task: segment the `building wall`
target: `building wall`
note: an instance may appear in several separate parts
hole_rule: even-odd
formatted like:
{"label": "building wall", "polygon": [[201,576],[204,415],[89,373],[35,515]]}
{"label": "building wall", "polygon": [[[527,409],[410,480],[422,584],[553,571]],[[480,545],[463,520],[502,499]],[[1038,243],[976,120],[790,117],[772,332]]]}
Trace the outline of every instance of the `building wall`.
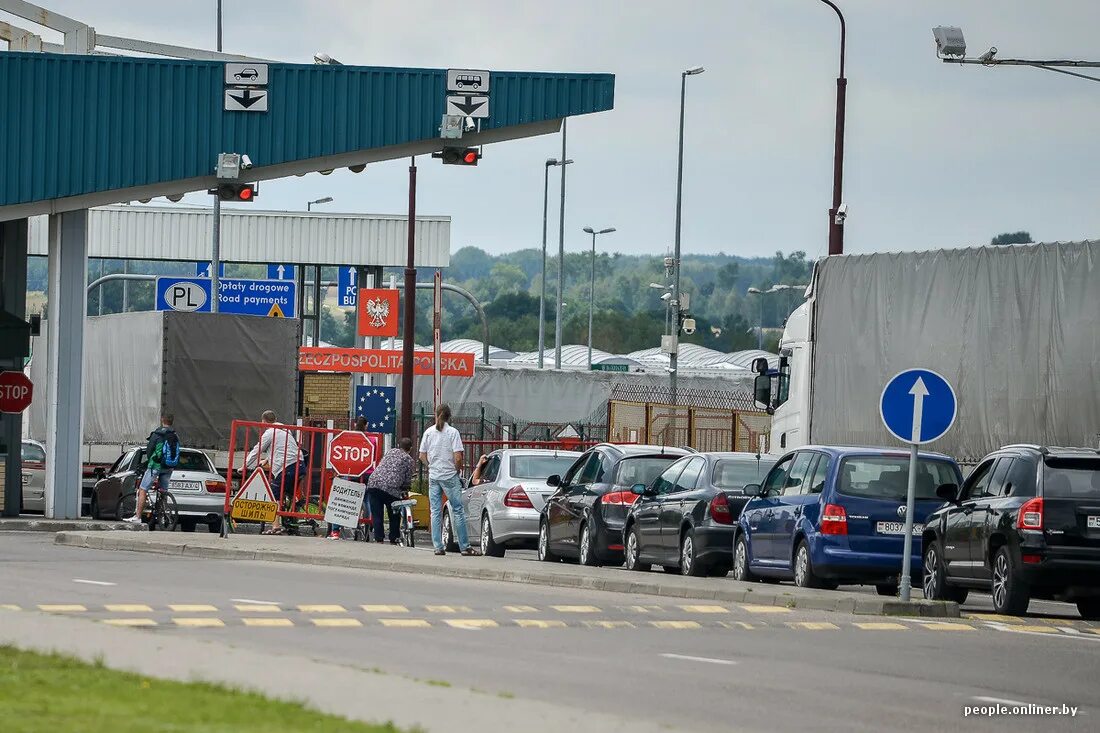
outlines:
{"label": "building wall", "polygon": [[303,416],[348,417],[353,375],[346,373],[306,373],[303,378]]}

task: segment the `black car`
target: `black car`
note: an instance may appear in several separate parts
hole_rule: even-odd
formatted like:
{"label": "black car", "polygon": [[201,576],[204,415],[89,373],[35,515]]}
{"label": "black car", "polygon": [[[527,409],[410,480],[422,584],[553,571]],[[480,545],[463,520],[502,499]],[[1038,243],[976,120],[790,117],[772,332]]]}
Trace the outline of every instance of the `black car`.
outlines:
{"label": "black car", "polygon": [[666,571],[695,576],[725,576],[731,569],[735,525],[750,495],[745,493],[746,485],[759,485],[776,461],[776,457],[744,453],[708,453],[684,457],[672,464],[648,486],[637,485],[633,492],[641,496],[630,509],[624,529],[625,560],[628,570],[648,571],[652,564],[660,564]]}
{"label": "black car", "polygon": [[950,502],[927,518],[923,538],[924,594],[929,599],[964,601],[969,589],[990,590],[996,613],[1019,615],[1026,612],[1031,597],[1075,601],[1083,618],[1100,619],[1100,450],[1015,445],[1001,449],[983,459],[960,488],[948,485],[940,488],[940,498]]}
{"label": "black car", "polygon": [[674,461],[689,453],[682,449],[656,446],[600,444],[591,448],[575,461],[564,476],[551,475],[546,482],[556,490],[547,500],[540,513],[538,541],[539,560],[553,561],[565,558],[576,559],[584,565],[619,564],[623,562],[622,530],[630,507],[637,497],[631,490],[636,483],[648,485]]}

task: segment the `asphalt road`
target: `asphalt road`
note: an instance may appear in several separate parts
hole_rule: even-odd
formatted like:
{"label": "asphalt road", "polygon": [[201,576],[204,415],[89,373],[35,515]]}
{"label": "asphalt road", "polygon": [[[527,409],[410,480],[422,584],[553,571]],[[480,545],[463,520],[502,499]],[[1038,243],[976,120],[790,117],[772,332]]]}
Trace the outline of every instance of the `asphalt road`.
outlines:
{"label": "asphalt road", "polygon": [[[511,584],[270,563],[220,561],[57,547],[48,534],[0,534],[0,603],[30,612],[66,613],[139,628],[140,632],[225,641],[227,652],[234,646],[280,651],[292,657],[308,657],[597,712],[655,720],[689,730],[1025,730],[1079,730],[1095,728],[1095,674],[1100,656],[1100,625],[1055,616],[1011,623],[996,618],[943,621],[869,617]],[[965,705],[1030,704],[1079,706],[1078,717],[962,717]],[[477,719],[455,721],[455,731],[478,730]]]}

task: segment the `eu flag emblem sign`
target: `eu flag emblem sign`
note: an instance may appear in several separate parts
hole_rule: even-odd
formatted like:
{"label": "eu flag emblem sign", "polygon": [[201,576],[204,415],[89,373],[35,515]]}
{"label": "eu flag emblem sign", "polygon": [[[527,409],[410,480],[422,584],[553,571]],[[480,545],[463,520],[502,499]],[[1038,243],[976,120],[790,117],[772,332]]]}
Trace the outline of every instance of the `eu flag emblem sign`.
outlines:
{"label": "eu flag emblem sign", "polygon": [[370,432],[385,433],[392,433],[395,426],[396,404],[396,387],[385,387],[365,385],[356,387],[355,413],[356,417],[364,417],[367,422],[367,428]]}

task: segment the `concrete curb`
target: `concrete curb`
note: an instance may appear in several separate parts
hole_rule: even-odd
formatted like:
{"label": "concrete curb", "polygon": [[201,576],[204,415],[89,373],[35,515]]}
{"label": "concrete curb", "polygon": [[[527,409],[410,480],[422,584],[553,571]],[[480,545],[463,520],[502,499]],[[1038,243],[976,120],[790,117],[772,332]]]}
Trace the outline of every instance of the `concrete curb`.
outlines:
{"label": "concrete curb", "polygon": [[379,557],[384,550],[332,553],[328,544],[321,553],[299,552],[309,546],[248,548],[217,545],[227,540],[194,538],[180,539],[178,535],[151,536],[97,533],[59,532],[55,537],[55,544],[92,549],[133,551],[211,559],[282,562],[469,579],[498,581],[621,593],[643,594],[674,598],[717,601],[867,615],[932,617],[960,617],[957,603],[920,600],[905,602],[893,598],[838,591],[809,591],[792,587],[742,583],[721,579],[696,579],[654,575],[650,578],[623,570],[591,568],[592,574],[578,574],[571,565],[561,571],[491,566],[497,562],[456,564],[423,556],[416,561]]}
{"label": "concrete curb", "polygon": [[52,532],[72,531],[79,532],[128,530],[133,531],[147,531],[146,525],[142,524],[137,525],[121,522],[114,522],[102,520],[63,520],[31,518],[6,518],[0,519],[0,531],[19,531]]}

